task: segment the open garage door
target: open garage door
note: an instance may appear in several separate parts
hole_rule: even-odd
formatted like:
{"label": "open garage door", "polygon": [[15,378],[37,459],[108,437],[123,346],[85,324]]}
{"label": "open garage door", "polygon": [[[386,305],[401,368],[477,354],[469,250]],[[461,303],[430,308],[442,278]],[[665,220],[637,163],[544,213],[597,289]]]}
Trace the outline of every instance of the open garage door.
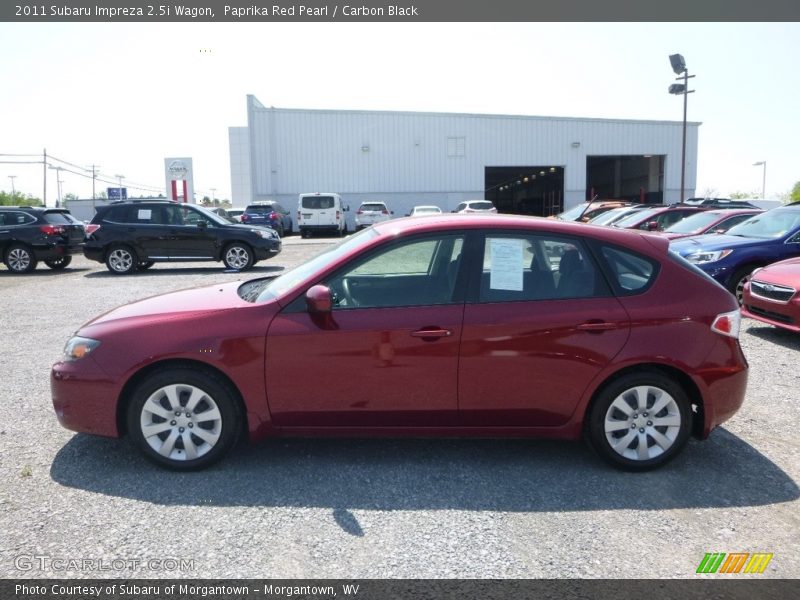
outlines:
{"label": "open garage door", "polygon": [[587,156],[587,181],[586,186],[587,200],[595,198],[599,200],[610,199],[621,199],[636,202],[658,204],[663,203],[664,162],[665,155],[629,155],[624,156]]}
{"label": "open garage door", "polygon": [[564,168],[560,166],[544,165],[540,166],[506,167],[508,166],[485,167],[485,198],[492,201],[500,213],[548,216],[560,213],[563,209],[564,183]]}

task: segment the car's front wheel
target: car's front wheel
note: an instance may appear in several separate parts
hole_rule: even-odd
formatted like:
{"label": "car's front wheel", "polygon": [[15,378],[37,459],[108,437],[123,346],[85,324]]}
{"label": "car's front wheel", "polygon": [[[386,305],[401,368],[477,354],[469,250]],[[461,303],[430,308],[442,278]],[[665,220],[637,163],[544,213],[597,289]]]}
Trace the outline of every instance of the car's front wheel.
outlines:
{"label": "car's front wheel", "polygon": [[72,256],[64,256],[54,259],[50,259],[44,261],[46,265],[51,269],[56,270],[61,270],[66,268],[70,264],[72,260]]}
{"label": "car's front wheel", "polygon": [[688,440],[691,428],[691,406],[685,391],[675,380],[659,372],[650,370],[630,373],[619,378],[601,391],[590,411],[587,426],[588,440],[592,446],[606,461],[619,468],[634,471],[644,471],[659,467],[676,456]]}
{"label": "car's front wheel", "polygon": [[245,270],[251,267],[254,263],[254,255],[250,247],[242,243],[236,242],[226,247],[223,254],[223,262],[228,269],[239,270]]}
{"label": "car's front wheel", "polygon": [[111,248],[106,257],[106,263],[108,270],[115,274],[122,275],[133,273],[137,268],[138,260],[133,250],[127,246],[119,245]]}
{"label": "car's front wheel", "polygon": [[169,368],[154,373],[137,386],[132,394],[127,412],[128,431],[137,446],[151,460],[165,467],[177,470],[193,470],[207,467],[224,456],[234,445],[242,428],[241,411],[234,392],[222,379],[210,372],[186,368]]}
{"label": "car's front wheel", "polygon": [[9,270],[15,273],[20,274],[29,273],[35,270],[37,263],[37,259],[29,247],[22,244],[13,244],[7,249],[4,262]]}
{"label": "car's front wheel", "polygon": [[750,277],[755,268],[753,265],[748,265],[738,269],[731,278],[730,288],[729,290],[736,298],[740,306],[742,306],[744,285]]}

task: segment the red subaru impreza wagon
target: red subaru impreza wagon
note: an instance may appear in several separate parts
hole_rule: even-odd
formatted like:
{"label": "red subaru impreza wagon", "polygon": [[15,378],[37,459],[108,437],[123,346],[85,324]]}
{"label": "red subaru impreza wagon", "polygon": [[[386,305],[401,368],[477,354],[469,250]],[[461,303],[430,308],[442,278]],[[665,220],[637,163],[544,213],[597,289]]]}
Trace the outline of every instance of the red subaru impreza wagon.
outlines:
{"label": "red subaru impreza wagon", "polygon": [[243,434],[251,438],[298,435],[533,436],[586,440],[607,462],[633,471],[664,465],[681,450],[690,435],[702,439],[739,409],[745,394],[748,367],[738,341],[740,313],[733,295],[668,249],[668,241],[643,233],[528,217],[447,215],[435,218],[393,220],[368,228],[282,275],[181,291],[124,305],[87,323],[66,344],[64,358],[52,367],[51,382],[54,407],[61,424],[72,430],[113,437],[129,434],[148,458],[173,469],[200,469],[223,457]]}

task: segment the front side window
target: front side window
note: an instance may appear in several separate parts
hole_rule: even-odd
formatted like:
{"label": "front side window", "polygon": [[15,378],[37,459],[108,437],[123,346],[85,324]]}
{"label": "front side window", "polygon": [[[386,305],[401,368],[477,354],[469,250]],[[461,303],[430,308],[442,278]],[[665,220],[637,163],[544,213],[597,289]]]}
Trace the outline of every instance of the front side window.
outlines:
{"label": "front side window", "polygon": [[463,235],[443,235],[424,239],[401,242],[381,251],[336,274],[326,283],[334,295],[334,309],[418,306],[448,304],[454,301],[455,284],[463,245]]}
{"label": "front side window", "polygon": [[601,276],[581,242],[575,239],[528,234],[502,234],[486,236],[478,300],[485,303],[496,302],[545,300],[605,296],[609,293]]}

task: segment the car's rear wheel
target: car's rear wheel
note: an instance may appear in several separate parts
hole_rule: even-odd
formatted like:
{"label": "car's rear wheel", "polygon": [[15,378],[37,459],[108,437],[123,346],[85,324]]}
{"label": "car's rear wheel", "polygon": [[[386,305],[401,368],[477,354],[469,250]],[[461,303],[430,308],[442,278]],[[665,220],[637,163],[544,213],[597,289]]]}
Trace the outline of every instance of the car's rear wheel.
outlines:
{"label": "car's rear wheel", "polygon": [[51,269],[56,270],[61,270],[66,268],[70,264],[72,260],[72,256],[64,256],[54,259],[50,259],[44,261],[46,265]]}
{"label": "car's rear wheel", "polygon": [[223,262],[228,269],[241,270],[245,270],[251,267],[254,263],[254,255],[250,247],[242,243],[237,242],[231,244],[225,248],[223,255]]}
{"label": "car's rear wheel", "polygon": [[139,262],[134,252],[129,246],[119,245],[111,248],[106,257],[106,263],[108,270],[115,274],[122,275],[133,273],[137,268]]}
{"label": "car's rear wheel", "polygon": [[223,457],[234,445],[242,428],[241,411],[233,390],[222,380],[214,374],[200,370],[185,368],[169,368],[153,374],[138,385],[132,394],[127,413],[128,431],[138,448],[151,460],[165,467],[177,470],[191,470],[205,468]]}
{"label": "car's rear wheel", "polygon": [[30,248],[22,244],[12,244],[6,251],[4,262],[9,270],[18,274],[22,274],[32,272],[37,267],[37,260]]}
{"label": "car's rear wheel", "polygon": [[634,471],[643,471],[659,467],[675,457],[686,443],[691,432],[691,406],[685,391],[676,381],[658,371],[639,371],[622,376],[601,391],[590,411],[587,425],[589,443],[606,461],[619,468]]}

